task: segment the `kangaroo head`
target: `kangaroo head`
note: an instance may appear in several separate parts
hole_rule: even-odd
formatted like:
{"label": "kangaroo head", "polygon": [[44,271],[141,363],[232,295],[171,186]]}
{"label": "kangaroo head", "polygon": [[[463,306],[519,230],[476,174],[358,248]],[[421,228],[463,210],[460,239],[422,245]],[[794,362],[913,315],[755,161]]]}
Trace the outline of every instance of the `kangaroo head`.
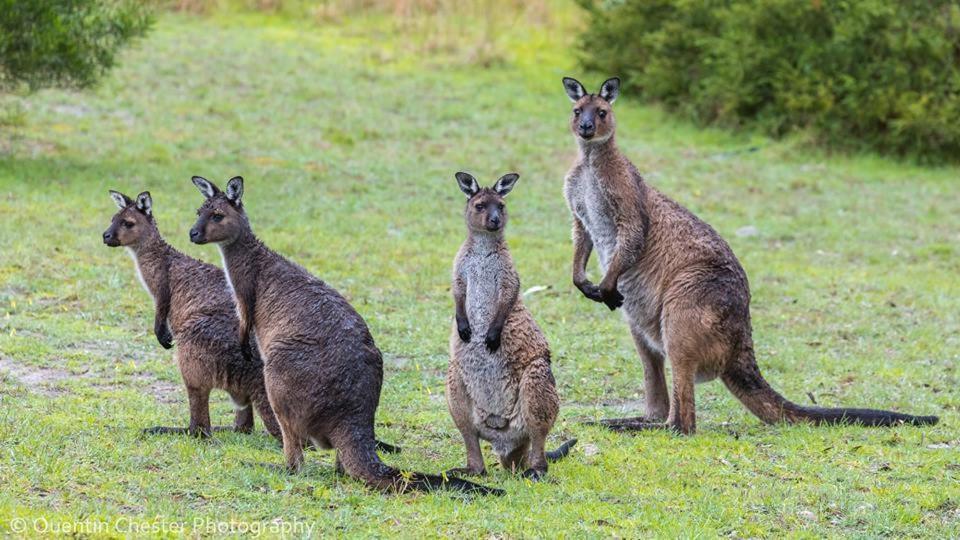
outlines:
{"label": "kangaroo head", "polygon": [[134,200],[119,192],[110,190],[111,197],[120,210],[112,217],[111,224],[102,235],[104,244],[111,247],[128,246],[134,247],[146,238],[157,234],[157,229],[152,213],[152,199],[149,192],[142,192]]}
{"label": "kangaroo head", "polygon": [[463,172],[458,172],[455,176],[461,190],[466,194],[468,198],[465,210],[465,219],[470,232],[501,234],[506,225],[507,215],[504,198],[514,187],[519,177],[517,173],[510,173],[503,175],[491,188],[480,188],[476,179],[470,174]]}
{"label": "kangaroo head", "polygon": [[609,139],[614,133],[616,127],[612,106],[619,94],[620,86],[620,79],[615,77],[607,80],[602,84],[598,94],[588,94],[582,84],[575,79],[567,77],[562,80],[567,94],[574,104],[570,121],[570,127],[577,140],[585,143],[592,142],[603,142]]}
{"label": "kangaroo head", "polygon": [[229,180],[225,192],[221,190],[211,182],[199,176],[194,176],[192,180],[206,199],[197,211],[198,219],[190,231],[190,239],[194,244],[219,243],[231,244],[240,234],[249,229],[249,224],[242,206],[241,198],[243,193],[243,178],[238,176]]}

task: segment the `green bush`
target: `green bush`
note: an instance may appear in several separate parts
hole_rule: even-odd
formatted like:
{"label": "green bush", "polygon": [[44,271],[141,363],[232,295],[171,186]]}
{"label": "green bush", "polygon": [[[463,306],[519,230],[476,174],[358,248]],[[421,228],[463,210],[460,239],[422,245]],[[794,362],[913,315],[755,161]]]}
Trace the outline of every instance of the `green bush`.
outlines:
{"label": "green bush", "polygon": [[28,85],[31,90],[49,86],[84,87],[92,85],[114,62],[116,51],[123,45],[146,31],[151,21],[150,14],[145,2],[134,0],[0,0],[0,90],[8,90],[22,84]]}
{"label": "green bush", "polygon": [[591,19],[581,38],[582,64],[587,68],[623,78],[626,89],[704,124],[757,126],[776,137],[798,130],[810,130],[822,143],[847,148],[872,148],[882,152],[916,157],[925,161],[960,161],[960,4],[955,0],[641,0],[609,1],[579,0]]}

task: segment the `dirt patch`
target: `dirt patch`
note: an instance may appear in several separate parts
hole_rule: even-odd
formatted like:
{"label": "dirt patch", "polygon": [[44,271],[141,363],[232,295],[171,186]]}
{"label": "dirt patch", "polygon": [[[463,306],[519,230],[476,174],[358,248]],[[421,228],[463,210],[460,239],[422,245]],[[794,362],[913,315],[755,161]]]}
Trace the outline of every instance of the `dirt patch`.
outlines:
{"label": "dirt patch", "polygon": [[95,393],[119,391],[118,390],[129,388],[150,395],[157,403],[166,404],[172,404],[186,401],[186,395],[181,385],[178,385],[157,379],[150,375],[138,375],[134,377],[132,382],[96,383],[89,386],[86,390],[91,390]]}
{"label": "dirt patch", "polygon": [[[71,352],[80,353],[99,358],[112,360],[117,358],[121,347],[119,343],[107,340],[90,340],[86,341],[80,341],[72,344],[66,349]],[[133,361],[135,365],[139,366],[138,361],[140,354],[132,354],[129,359]],[[134,351],[138,353],[141,351]]]}
{"label": "dirt patch", "polygon": [[385,354],[383,357],[384,366],[388,368],[399,370],[403,370],[407,369],[413,365],[413,361],[409,357],[390,354]]}
{"label": "dirt patch", "polygon": [[55,397],[65,394],[63,390],[54,388],[58,383],[72,376],[70,372],[59,369],[24,365],[4,356],[0,356],[0,373],[12,378],[32,391],[46,396]]}
{"label": "dirt patch", "polygon": [[180,385],[157,379],[150,375],[137,375],[135,379],[137,387],[141,388],[153,396],[156,401],[160,403],[167,404],[177,403],[181,401],[185,393]]}
{"label": "dirt patch", "polygon": [[[32,392],[49,397],[58,397],[70,392],[63,388],[56,388],[59,382],[69,379],[84,379],[97,380],[101,374],[93,372],[78,374],[61,369],[27,365],[5,356],[0,356],[0,375],[10,377]],[[139,374],[134,376],[132,383],[97,384],[91,383],[92,388],[107,390],[115,390],[120,388],[125,384],[132,384],[135,388],[149,393],[158,403],[168,404],[180,402],[183,396],[180,385],[159,379],[149,374]]]}

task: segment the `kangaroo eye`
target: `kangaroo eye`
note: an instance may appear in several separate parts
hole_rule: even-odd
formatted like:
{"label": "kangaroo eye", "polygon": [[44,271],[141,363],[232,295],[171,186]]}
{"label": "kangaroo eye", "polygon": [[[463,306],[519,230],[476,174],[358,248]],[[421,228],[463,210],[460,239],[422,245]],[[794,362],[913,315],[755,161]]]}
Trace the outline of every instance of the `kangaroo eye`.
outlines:
{"label": "kangaroo eye", "polygon": [[581,109],[577,108],[576,107],[573,111],[573,112],[575,116],[579,116],[581,113]]}
{"label": "kangaroo eye", "polygon": [[485,210],[486,206],[485,204],[476,204],[475,207],[477,211],[481,211]]}
{"label": "kangaroo eye", "polygon": [[126,228],[133,228],[135,224],[135,222],[131,221],[123,221],[123,226]]}
{"label": "kangaroo eye", "polygon": [[600,118],[604,118],[606,116],[607,112],[604,110],[599,110],[598,114]]}
{"label": "kangaroo eye", "polygon": [[224,216],[223,214],[213,214],[211,218],[213,222],[220,222],[223,220]]}
{"label": "kangaroo eye", "polygon": [[501,210],[503,210],[505,206],[503,203],[499,203],[498,205],[498,209]]}

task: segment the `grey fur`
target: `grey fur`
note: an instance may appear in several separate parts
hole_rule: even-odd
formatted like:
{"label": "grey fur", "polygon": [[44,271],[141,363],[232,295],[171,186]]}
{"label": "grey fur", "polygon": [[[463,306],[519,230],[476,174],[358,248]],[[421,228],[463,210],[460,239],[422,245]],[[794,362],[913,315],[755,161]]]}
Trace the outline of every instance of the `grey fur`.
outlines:
{"label": "grey fur", "polygon": [[[507,217],[503,198],[517,182],[518,175],[511,173],[502,177],[494,187],[479,190],[467,201],[465,215],[469,235],[461,247],[454,262],[452,290],[455,302],[455,319],[450,338],[450,363],[447,376],[447,399],[450,412],[463,437],[467,453],[467,466],[452,471],[483,475],[485,468],[479,446],[479,439],[490,441],[503,467],[511,471],[526,466],[525,475],[537,479],[546,473],[548,457],[558,458],[565,454],[575,441],[548,455],[544,449],[545,440],[556,419],[559,402],[550,365],[550,352],[546,339],[520,298],[520,282],[503,235]],[[458,174],[458,182],[463,188],[463,182]]]}

